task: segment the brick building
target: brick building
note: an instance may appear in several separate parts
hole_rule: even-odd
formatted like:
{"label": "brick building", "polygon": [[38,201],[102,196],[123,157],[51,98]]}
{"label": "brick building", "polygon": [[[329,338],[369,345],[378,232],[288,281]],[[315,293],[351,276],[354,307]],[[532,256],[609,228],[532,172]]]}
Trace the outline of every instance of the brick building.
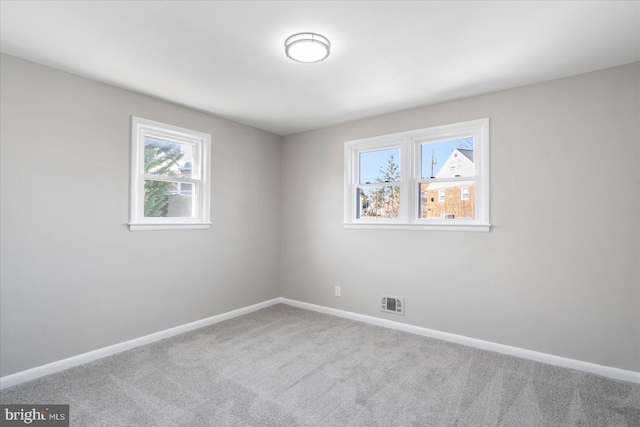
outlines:
{"label": "brick building", "polygon": [[[475,173],[473,158],[474,150],[460,149],[455,149],[435,177],[438,181],[424,183],[420,184],[420,218],[447,219],[474,219],[475,193],[475,181],[473,177]],[[465,176],[471,179],[464,180]]]}

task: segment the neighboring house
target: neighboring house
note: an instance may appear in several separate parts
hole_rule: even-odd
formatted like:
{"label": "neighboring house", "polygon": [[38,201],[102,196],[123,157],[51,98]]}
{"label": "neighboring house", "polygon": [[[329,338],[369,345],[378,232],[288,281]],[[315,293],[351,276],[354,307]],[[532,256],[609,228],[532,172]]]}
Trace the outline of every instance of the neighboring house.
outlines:
{"label": "neighboring house", "polygon": [[[171,184],[167,193],[168,198],[167,205],[167,217],[188,217],[192,215],[193,205],[193,183],[175,182]],[[191,177],[192,169],[192,162],[187,162],[180,166],[178,176],[189,178]]]}
{"label": "neighboring house", "polygon": [[[474,218],[474,210],[475,202],[474,195],[475,179],[460,181],[440,181],[421,184],[421,218],[464,219]],[[460,149],[455,149],[434,178],[441,179],[464,177],[473,177],[475,174],[473,158],[474,150]]]}
{"label": "neighboring house", "polygon": [[[193,183],[186,183],[176,182],[171,185],[169,189],[169,194],[175,194],[191,196],[193,192]],[[180,166],[178,176],[186,178],[191,178],[192,170],[192,163],[187,161],[184,165]]]}

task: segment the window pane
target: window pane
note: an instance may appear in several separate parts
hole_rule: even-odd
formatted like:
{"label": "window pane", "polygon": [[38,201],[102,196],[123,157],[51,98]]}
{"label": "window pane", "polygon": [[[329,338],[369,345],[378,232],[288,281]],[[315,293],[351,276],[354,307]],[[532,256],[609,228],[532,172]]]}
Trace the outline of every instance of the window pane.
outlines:
{"label": "window pane", "polygon": [[189,184],[171,182],[145,180],[144,207],[144,217],[192,217],[193,196],[191,193],[187,194],[178,192],[178,186],[193,185]]}
{"label": "window pane", "polygon": [[419,212],[420,218],[435,219],[475,219],[474,204],[474,181],[455,182],[443,182],[421,183],[419,197],[420,201]]}
{"label": "window pane", "polygon": [[400,180],[399,152],[399,148],[386,149],[359,153],[359,183],[363,184],[381,182],[394,182]]}
{"label": "window pane", "polygon": [[474,145],[472,137],[459,139],[421,144],[421,179],[436,178],[447,178],[459,176],[475,176],[474,159]]}
{"label": "window pane", "polygon": [[366,187],[357,189],[357,218],[376,219],[396,219],[399,217],[400,199],[400,186],[381,186],[379,187]]}
{"label": "window pane", "polygon": [[188,195],[194,194],[193,193],[193,184],[189,183],[177,183],[177,194]]}
{"label": "window pane", "polygon": [[193,161],[194,149],[193,145],[160,139],[146,136],[144,147],[144,173],[165,176],[172,176],[191,177]]}

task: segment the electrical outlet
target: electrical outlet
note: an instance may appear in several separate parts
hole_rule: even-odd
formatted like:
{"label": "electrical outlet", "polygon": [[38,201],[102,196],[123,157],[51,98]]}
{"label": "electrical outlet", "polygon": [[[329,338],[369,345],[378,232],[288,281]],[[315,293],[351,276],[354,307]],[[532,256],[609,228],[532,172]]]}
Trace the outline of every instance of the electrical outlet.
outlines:
{"label": "electrical outlet", "polygon": [[341,297],[341,286],[335,286],[335,296],[339,297],[340,295]]}

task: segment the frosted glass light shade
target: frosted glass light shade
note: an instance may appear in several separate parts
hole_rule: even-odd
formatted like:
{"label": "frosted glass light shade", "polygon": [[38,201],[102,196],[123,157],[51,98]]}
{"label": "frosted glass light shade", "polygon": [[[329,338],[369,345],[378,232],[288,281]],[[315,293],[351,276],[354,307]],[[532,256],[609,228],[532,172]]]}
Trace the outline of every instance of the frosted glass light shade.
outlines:
{"label": "frosted glass light shade", "polygon": [[328,39],[318,34],[312,33],[299,33],[289,37],[285,42],[285,52],[288,57],[295,61],[305,63],[312,63],[322,61],[328,57],[330,52],[330,43]]}

